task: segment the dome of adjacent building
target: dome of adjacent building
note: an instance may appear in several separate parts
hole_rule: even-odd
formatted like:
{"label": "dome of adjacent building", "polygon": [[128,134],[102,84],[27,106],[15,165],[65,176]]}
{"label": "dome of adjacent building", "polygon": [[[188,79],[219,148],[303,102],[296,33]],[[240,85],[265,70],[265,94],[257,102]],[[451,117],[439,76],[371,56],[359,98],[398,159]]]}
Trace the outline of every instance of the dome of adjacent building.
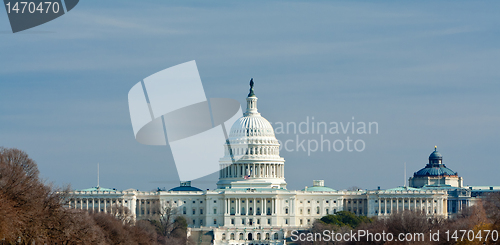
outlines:
{"label": "dome of adjacent building", "polygon": [[425,167],[418,171],[414,173],[414,176],[455,176],[458,174],[445,166],[442,161],[443,156],[437,151],[437,146],[435,146],[435,150],[430,154],[429,158],[429,162]]}
{"label": "dome of adjacent building", "polygon": [[337,191],[329,187],[324,186],[324,180],[314,180],[313,182],[313,186],[311,187],[307,187],[307,186],[301,191],[312,191],[310,192],[317,191],[326,191],[328,192]]}
{"label": "dome of adjacent building", "polygon": [[424,168],[415,173],[415,176],[434,176],[453,175],[457,175],[457,173],[446,167],[442,166],[438,167],[428,167]]}
{"label": "dome of adjacent building", "polygon": [[180,186],[176,187],[173,188],[168,191],[202,191],[201,189],[191,186],[191,181],[181,181]]}

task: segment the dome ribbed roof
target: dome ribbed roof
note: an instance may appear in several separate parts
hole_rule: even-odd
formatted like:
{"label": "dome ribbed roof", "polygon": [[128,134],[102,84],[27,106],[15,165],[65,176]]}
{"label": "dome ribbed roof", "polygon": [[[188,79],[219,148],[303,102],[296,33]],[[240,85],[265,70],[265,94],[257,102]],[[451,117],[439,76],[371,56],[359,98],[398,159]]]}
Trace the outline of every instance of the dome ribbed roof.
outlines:
{"label": "dome ribbed roof", "polygon": [[275,137],[273,128],[269,122],[264,118],[259,115],[257,116],[251,115],[249,116],[245,116],[240,118],[235,122],[231,128],[229,137],[250,137],[254,136]]}
{"label": "dome ribbed roof", "polygon": [[433,176],[452,175],[457,175],[457,173],[448,168],[444,166],[440,166],[438,167],[427,167],[420,170],[413,175],[418,176]]}
{"label": "dome ribbed roof", "polygon": [[178,186],[180,187],[176,187],[169,190],[170,191],[203,191],[200,189],[195,187],[189,186]]}

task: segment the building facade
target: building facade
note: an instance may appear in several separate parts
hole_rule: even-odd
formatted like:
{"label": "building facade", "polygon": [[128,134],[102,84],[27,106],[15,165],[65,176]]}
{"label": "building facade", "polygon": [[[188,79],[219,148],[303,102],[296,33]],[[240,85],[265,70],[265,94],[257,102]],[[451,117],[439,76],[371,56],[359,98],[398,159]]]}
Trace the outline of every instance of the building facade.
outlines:
{"label": "building facade", "polygon": [[285,178],[285,161],[279,154],[279,145],[271,125],[257,110],[257,99],[252,88],[247,98],[247,108],[244,116],[235,122],[231,128],[228,140],[224,146],[225,154],[220,160],[219,180],[215,190],[201,190],[191,186],[189,182],[182,182],[180,186],[166,191],[140,191],[131,189],[121,191],[99,187],[73,191],[68,207],[96,212],[106,212],[110,213],[122,206],[130,210],[132,219],[137,220],[154,218],[166,207],[176,210],[177,214],[185,216],[189,224],[191,234],[201,231],[211,233],[212,244],[284,244],[291,231],[309,228],[315,220],[329,214],[334,214],[339,211],[349,211],[358,215],[386,217],[394,213],[406,210],[421,211],[432,216],[446,218],[451,213],[455,213],[465,206],[471,205],[471,189],[462,187],[462,178],[442,164],[442,156],[435,150],[431,155],[428,166],[409,179],[410,187],[401,187],[384,190],[363,190],[353,191],[337,190],[324,186],[324,180],[315,180],[313,185],[302,190],[287,190]]}

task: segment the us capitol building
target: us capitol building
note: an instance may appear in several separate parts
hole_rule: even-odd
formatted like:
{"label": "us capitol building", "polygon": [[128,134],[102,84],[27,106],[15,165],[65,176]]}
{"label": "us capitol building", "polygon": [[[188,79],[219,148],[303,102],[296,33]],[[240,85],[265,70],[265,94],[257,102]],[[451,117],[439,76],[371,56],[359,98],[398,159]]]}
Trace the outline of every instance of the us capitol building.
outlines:
{"label": "us capitol building", "polygon": [[392,213],[407,210],[422,211],[429,215],[446,218],[473,204],[476,198],[487,192],[498,191],[500,187],[463,187],[463,179],[443,164],[441,155],[436,149],[429,157],[429,163],[409,179],[409,187],[399,187],[391,189],[361,190],[355,191],[335,190],[325,186],[323,180],[314,180],[313,185],[302,190],[287,190],[285,178],[285,160],[279,154],[279,144],[271,124],[257,112],[257,99],[252,88],[247,98],[247,109],[243,116],[234,123],[230,131],[228,141],[224,144],[225,156],[220,159],[219,181],[215,190],[201,190],[192,186],[189,182],[181,182],[181,186],[165,191],[140,191],[131,189],[122,191],[98,187],[81,190],[72,191],[69,203],[70,208],[88,210],[92,212],[111,212],[119,206],[123,206],[129,209],[134,220],[147,219],[157,215],[160,207],[172,207],[181,215],[185,216],[189,224],[189,235],[210,234],[212,244],[267,244],[271,245],[284,244],[291,231],[309,228],[315,220],[329,214],[334,214],[339,211],[349,211],[358,215],[386,217]]}

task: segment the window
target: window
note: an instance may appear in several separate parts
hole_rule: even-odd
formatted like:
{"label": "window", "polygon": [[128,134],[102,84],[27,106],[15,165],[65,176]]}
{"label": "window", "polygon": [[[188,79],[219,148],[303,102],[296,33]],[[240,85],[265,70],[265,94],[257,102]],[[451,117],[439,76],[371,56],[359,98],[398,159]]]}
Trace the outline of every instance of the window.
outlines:
{"label": "window", "polygon": [[[186,201],[183,201],[183,203],[186,203]],[[149,202],[148,203],[149,205]]]}
{"label": "window", "polygon": [[195,201],[192,201],[192,203],[195,203]]}
{"label": "window", "polygon": [[327,203],[329,203],[328,199],[326,202]]}
{"label": "window", "polygon": [[333,203],[336,203],[336,200],[334,200]]}
{"label": "window", "polygon": [[186,207],[183,207],[183,214],[186,214]]}
{"label": "window", "polygon": [[285,219],[285,224],[288,225],[288,219]]}
{"label": "window", "polygon": [[195,223],[195,219],[192,220],[193,225],[195,225],[196,221]]}
{"label": "window", "polygon": [[288,208],[285,209],[285,214],[288,214]]}
{"label": "window", "polygon": [[217,224],[217,220],[215,219],[214,218],[214,223],[212,224],[216,225]]}
{"label": "window", "polygon": [[309,199],[307,202],[308,203],[310,203]]}
{"label": "window", "polygon": [[310,219],[307,219],[307,223],[309,226],[310,222]]}
{"label": "window", "polygon": [[214,200],[214,204],[215,203],[218,201]]}
{"label": "window", "polygon": [[200,226],[204,225],[203,224],[203,219],[200,219]]}
{"label": "window", "polygon": [[261,234],[259,233],[257,233],[257,240],[261,240]]}
{"label": "window", "polygon": [[310,214],[311,214],[311,210],[309,208],[307,213]]}
{"label": "window", "polygon": [[260,219],[257,219],[256,223],[257,221],[257,224],[260,224]]}
{"label": "window", "polygon": [[231,233],[230,236],[230,240],[235,240],[235,236],[234,233]]}
{"label": "window", "polygon": [[235,222],[234,218],[232,219],[231,220],[231,224],[233,224],[234,226]]}
{"label": "window", "polygon": [[299,211],[300,214],[303,214],[303,210],[301,208]]}
{"label": "window", "polygon": [[327,207],[326,212],[326,214],[329,214],[329,209]]}
{"label": "window", "polygon": [[301,218],[299,221],[300,226],[301,225],[303,225],[303,220]]}
{"label": "window", "polygon": [[203,209],[200,209],[200,215],[203,215]]}
{"label": "window", "polygon": [[224,232],[222,235],[222,240],[226,240],[226,234]]}
{"label": "window", "polygon": [[280,234],[276,233],[274,235],[274,240],[278,240],[279,239],[279,235]]}
{"label": "window", "polygon": [[245,224],[245,219],[243,217],[242,222],[242,224]]}
{"label": "window", "polygon": [[204,201],[200,201],[200,204],[204,203],[202,202]]}
{"label": "window", "polygon": [[267,221],[267,225],[268,223],[270,226],[271,222],[271,219],[268,219]]}
{"label": "window", "polygon": [[239,240],[243,240],[244,238],[243,237],[243,233],[240,233],[239,236]]}
{"label": "window", "polygon": [[217,214],[217,210],[218,209],[214,208],[214,212],[212,213]]}
{"label": "window", "polygon": [[316,212],[318,214],[320,214],[320,207],[318,205]]}
{"label": "window", "polygon": [[265,240],[270,240],[270,236],[269,233],[266,233],[265,236]]}
{"label": "window", "polygon": [[192,209],[192,214],[195,215],[195,209]]}

